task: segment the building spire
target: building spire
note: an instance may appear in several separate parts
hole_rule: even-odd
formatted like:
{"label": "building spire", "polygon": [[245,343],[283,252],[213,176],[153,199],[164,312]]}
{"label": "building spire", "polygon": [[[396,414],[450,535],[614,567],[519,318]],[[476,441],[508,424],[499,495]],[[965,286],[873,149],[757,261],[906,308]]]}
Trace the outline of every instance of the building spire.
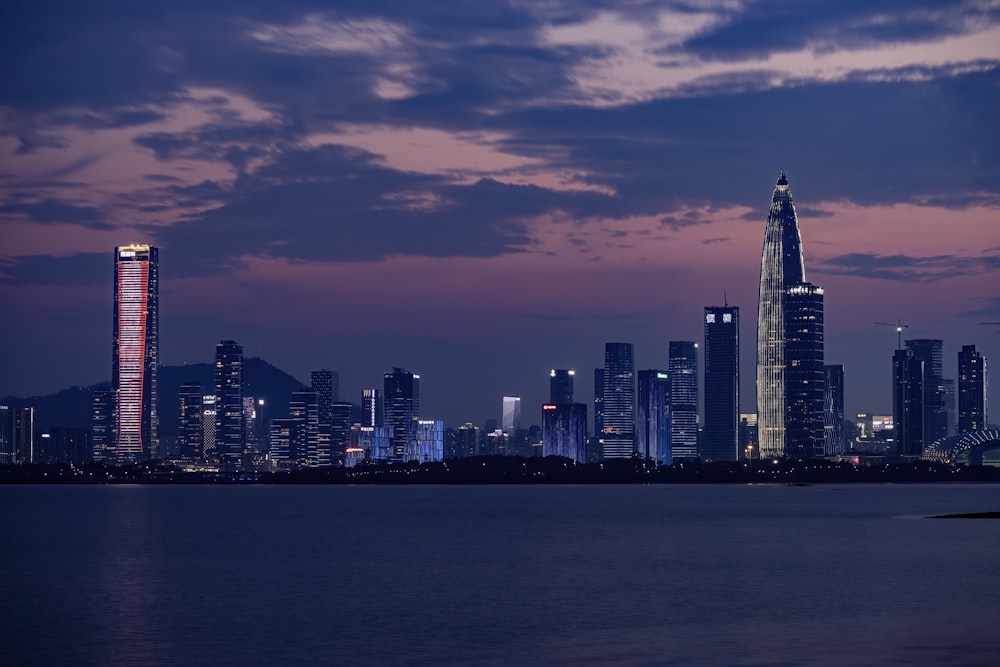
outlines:
{"label": "building spire", "polygon": [[779,177],[777,181],[777,185],[788,185],[788,181],[782,168],[779,172]]}

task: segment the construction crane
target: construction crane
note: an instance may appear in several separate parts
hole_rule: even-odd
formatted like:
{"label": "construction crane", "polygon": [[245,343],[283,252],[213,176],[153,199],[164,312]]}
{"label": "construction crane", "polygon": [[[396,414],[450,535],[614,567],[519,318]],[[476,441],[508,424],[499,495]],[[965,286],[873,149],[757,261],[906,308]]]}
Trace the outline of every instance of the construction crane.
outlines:
{"label": "construction crane", "polygon": [[876,325],[894,327],[896,328],[898,341],[897,344],[897,349],[902,349],[902,330],[910,326],[907,324],[903,324],[900,319],[895,323],[875,322]]}

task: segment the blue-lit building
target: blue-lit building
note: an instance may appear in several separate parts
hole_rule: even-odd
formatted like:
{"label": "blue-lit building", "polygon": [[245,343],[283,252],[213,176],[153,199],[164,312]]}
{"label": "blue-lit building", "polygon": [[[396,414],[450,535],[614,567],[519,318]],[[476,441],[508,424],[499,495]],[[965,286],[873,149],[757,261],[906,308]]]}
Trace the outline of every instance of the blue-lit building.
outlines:
{"label": "blue-lit building", "polygon": [[655,461],[661,465],[672,465],[670,415],[670,377],[666,371],[651,369],[637,372],[637,418],[636,439],[638,457]]}
{"label": "blue-lit building", "polygon": [[698,457],[698,395],[696,343],[692,341],[669,341],[668,369],[671,385],[671,450],[673,460],[694,459]]}
{"label": "blue-lit building", "polygon": [[542,439],[544,456],[557,456],[566,457],[583,464],[586,458],[587,408],[585,404],[563,404],[547,403],[542,406]]}
{"label": "blue-lit building", "polygon": [[735,461],[739,459],[739,340],[739,308],[726,306],[705,307],[704,312],[704,418],[701,458],[705,461]]}
{"label": "blue-lit building", "polygon": [[635,452],[635,385],[633,344],[629,343],[612,342],[605,345],[605,359],[603,385],[602,417],[603,427],[601,435],[603,459],[630,458]]}

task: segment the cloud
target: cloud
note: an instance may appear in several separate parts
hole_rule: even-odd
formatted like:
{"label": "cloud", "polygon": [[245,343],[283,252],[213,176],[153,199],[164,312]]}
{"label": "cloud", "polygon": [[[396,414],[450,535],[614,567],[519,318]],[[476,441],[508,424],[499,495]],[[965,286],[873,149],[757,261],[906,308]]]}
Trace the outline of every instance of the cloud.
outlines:
{"label": "cloud", "polygon": [[873,253],[848,253],[819,261],[819,267],[812,269],[818,274],[848,275],[883,280],[915,282],[934,282],[960,276],[978,275],[992,272],[1000,269],[1000,255],[976,257],[964,257],[952,255],[942,255],[922,257],[915,257],[904,255],[880,255]]}
{"label": "cloud", "polygon": [[43,199],[32,203],[16,203],[0,206],[0,213],[25,216],[30,221],[42,224],[56,224],[60,223],[81,225],[96,230],[112,230],[113,226],[105,222],[99,210],[89,206],[79,206],[52,199]]}
{"label": "cloud", "polygon": [[112,278],[112,255],[110,251],[106,253],[78,253],[67,256],[37,255],[26,256],[0,262],[0,284],[18,285],[69,286],[89,286],[109,284]]}

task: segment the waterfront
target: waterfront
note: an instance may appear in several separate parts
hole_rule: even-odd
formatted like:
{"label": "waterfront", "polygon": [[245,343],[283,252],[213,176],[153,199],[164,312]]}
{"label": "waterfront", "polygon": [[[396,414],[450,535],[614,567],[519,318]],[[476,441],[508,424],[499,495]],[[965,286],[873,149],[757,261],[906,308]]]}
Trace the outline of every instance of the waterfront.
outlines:
{"label": "waterfront", "polygon": [[0,501],[8,515],[0,572],[4,625],[0,663],[18,665],[298,664],[505,665],[510,663],[579,665],[726,664],[730,665],[993,664],[998,646],[997,564],[1000,522],[970,520],[929,521],[927,515],[1000,510],[1000,485],[939,484],[935,485],[258,486],[1,486]]}

